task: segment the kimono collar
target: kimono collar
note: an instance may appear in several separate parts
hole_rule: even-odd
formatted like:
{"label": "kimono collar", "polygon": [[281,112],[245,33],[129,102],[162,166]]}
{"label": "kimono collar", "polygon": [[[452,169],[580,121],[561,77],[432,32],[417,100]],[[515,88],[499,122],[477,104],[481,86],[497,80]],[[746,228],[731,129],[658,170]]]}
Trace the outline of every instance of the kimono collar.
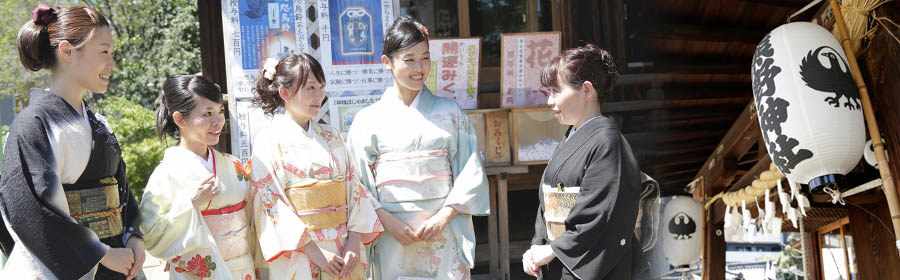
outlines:
{"label": "kimono collar", "polygon": [[[432,94],[428,88],[423,86],[413,101],[408,107],[416,109],[420,111],[426,111],[430,109],[433,105],[435,101],[436,97]],[[400,105],[405,106],[400,98],[399,92],[396,87],[391,87],[387,88],[381,100],[386,100],[389,102],[396,103]]]}
{"label": "kimono collar", "polygon": [[[42,103],[47,103],[64,112],[60,112],[66,114],[70,114],[74,117],[82,117],[72,105],[60,96],[57,95],[47,89],[33,88],[29,90],[29,103],[35,104]],[[86,104],[83,99],[83,108],[86,108]]]}
{"label": "kimono collar", "polygon": [[284,128],[294,130],[299,134],[304,134],[310,137],[310,138],[314,138],[316,132],[317,126],[314,120],[309,120],[308,128],[303,130],[303,127],[298,124],[289,116],[285,112],[280,114],[276,114],[273,119],[275,122],[279,122],[283,129]]}
{"label": "kimono collar", "polygon": [[213,172],[213,163],[215,160],[215,150],[208,147],[207,148],[209,152],[206,159],[187,149],[178,145],[166,149],[164,153],[163,161],[170,161],[184,163],[194,162],[204,167],[204,169],[211,173]]}

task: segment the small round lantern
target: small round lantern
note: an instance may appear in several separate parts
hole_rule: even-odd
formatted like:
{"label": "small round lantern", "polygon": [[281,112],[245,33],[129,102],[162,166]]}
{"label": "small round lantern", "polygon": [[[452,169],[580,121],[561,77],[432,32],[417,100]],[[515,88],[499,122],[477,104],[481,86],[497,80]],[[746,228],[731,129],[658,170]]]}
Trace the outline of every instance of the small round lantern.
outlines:
{"label": "small round lantern", "polygon": [[660,230],[663,243],[663,250],[668,262],[674,266],[676,270],[683,271],[687,269],[700,258],[702,253],[703,211],[701,205],[688,196],[677,196],[666,204],[663,213],[664,228]]}

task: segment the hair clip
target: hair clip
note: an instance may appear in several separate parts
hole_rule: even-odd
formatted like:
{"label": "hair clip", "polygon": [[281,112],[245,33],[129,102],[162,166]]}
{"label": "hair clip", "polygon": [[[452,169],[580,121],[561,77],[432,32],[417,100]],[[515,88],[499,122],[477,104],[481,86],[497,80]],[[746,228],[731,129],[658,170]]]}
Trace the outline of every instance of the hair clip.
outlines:
{"label": "hair clip", "polygon": [[271,58],[267,58],[265,62],[263,67],[263,71],[264,77],[268,80],[272,81],[273,80],[276,73],[276,68],[279,62],[277,59],[273,58],[269,57]]}
{"label": "hair clip", "polygon": [[428,29],[422,24],[418,22],[414,22],[414,23],[417,27],[419,29],[423,32],[426,38],[426,40],[430,40],[429,39]]}
{"label": "hair clip", "polygon": [[34,10],[33,8],[32,15],[33,23],[39,25],[46,26],[48,25],[57,19],[57,14],[55,10],[47,4],[39,4]]}
{"label": "hair clip", "polygon": [[606,69],[607,74],[612,75],[617,75],[618,71],[617,72],[617,67],[614,60],[613,60],[611,56],[607,53],[608,54],[605,54],[602,60],[603,65]]}

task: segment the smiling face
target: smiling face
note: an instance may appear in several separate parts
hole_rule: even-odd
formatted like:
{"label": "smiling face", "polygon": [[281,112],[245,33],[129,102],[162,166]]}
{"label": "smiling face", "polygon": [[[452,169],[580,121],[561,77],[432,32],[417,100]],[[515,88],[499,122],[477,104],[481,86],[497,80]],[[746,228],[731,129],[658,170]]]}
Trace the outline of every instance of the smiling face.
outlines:
{"label": "smiling face", "polygon": [[393,52],[390,57],[382,56],[382,61],[387,68],[392,71],[395,83],[399,90],[406,92],[418,92],[424,86],[426,77],[429,73],[431,64],[429,48],[427,41],[422,41],[411,47]]}
{"label": "smiling face", "polygon": [[73,74],[73,80],[81,87],[96,93],[106,93],[112,72],[116,67],[113,57],[114,49],[114,41],[109,27],[104,26],[95,29],[92,37],[86,41],[78,48],[72,50],[71,59],[67,65],[67,73]]}
{"label": "smiling face", "polygon": [[180,131],[182,141],[188,142],[197,146],[209,146],[217,144],[223,127],[225,123],[225,109],[224,105],[198,95],[195,101],[195,107],[187,114],[181,114],[181,122],[176,121]]}
{"label": "smiling face", "polygon": [[[296,85],[293,89],[289,89],[282,87],[279,92],[284,91],[283,97],[285,110],[298,124],[305,125],[299,122],[305,122],[318,116],[323,100],[326,96],[326,92],[322,83],[310,72],[306,79],[305,85]],[[294,71],[300,71],[298,65]],[[298,84],[300,79],[296,79]],[[293,93],[289,92],[296,89]]]}

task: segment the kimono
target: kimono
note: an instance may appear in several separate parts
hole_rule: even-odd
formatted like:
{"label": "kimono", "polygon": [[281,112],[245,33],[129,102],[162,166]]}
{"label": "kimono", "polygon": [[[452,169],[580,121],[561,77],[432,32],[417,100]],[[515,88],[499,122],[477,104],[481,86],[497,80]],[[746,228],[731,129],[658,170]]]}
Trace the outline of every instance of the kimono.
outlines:
{"label": "kimono", "polygon": [[641,250],[634,234],[634,225],[637,218],[641,190],[641,174],[629,144],[619,130],[613,117],[599,116],[587,121],[555,149],[541,179],[539,195],[540,202],[535,223],[535,234],[532,240],[533,245],[550,245],[556,257],[552,262],[541,267],[541,279],[632,279],[633,256]]}
{"label": "kimono", "polygon": [[474,263],[475,239],[472,215],[488,215],[490,210],[488,184],[477,147],[476,134],[465,113],[454,101],[433,95],[427,88],[423,88],[409,107],[401,101],[396,88],[392,87],[387,89],[380,100],[358,112],[349,132],[348,141],[353,157],[361,168],[360,180],[386,211],[405,222],[414,230],[443,207],[451,206],[460,213],[452,218],[444,232],[430,242],[416,242],[404,248],[392,235],[384,235],[373,244],[371,259],[375,279],[396,279],[400,277],[435,279],[468,279]]}
{"label": "kimono", "polygon": [[359,182],[355,166],[349,159],[345,145],[338,131],[330,127],[310,122],[309,129],[305,130],[286,114],[275,115],[273,122],[256,136],[251,159],[247,164],[247,169],[251,170],[252,200],[252,212],[262,256],[268,262],[270,279],[337,279],[337,275],[330,275],[313,264],[302,250],[308,242],[314,242],[319,248],[340,256],[350,231],[360,233],[361,239],[359,261],[349,279],[364,279],[368,265],[363,245],[371,243],[383,230],[375,211],[378,205]]}
{"label": "kimono", "polygon": [[140,237],[138,206],[127,184],[125,166],[116,137],[102,116],[90,110],[85,104],[81,114],[61,97],[43,89],[31,89],[29,106],[19,114],[11,125],[3,156],[3,167],[0,182],[0,211],[5,226],[0,229],[0,239],[4,251],[10,256],[0,278],[5,279],[125,279],[125,275],[110,270],[98,264],[110,247],[123,248],[130,236]]}
{"label": "kimono", "polygon": [[[233,156],[209,148],[209,166],[204,166],[206,161],[191,151],[178,145],[166,149],[162,162],[157,166],[149,179],[140,207],[143,220],[140,227],[144,233],[145,247],[150,254],[166,261],[170,279],[255,279],[253,251],[253,235],[247,202],[249,191],[248,178],[241,161]],[[195,208],[191,201],[201,183],[215,173],[215,185],[220,193],[199,209]]]}

